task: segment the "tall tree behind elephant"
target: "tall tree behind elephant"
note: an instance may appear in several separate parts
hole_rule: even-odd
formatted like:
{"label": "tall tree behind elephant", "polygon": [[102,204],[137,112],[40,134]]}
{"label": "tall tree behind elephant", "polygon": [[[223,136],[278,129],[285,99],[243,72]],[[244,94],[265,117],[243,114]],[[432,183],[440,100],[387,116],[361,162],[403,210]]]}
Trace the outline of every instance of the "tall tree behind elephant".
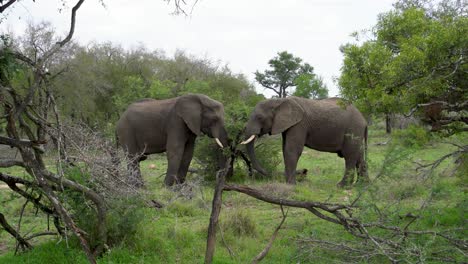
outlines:
{"label": "tall tree behind elephant", "polygon": [[167,173],[164,182],[168,186],[184,182],[193,155],[194,145],[196,137],[205,134],[214,139],[221,148],[228,145],[228,137],[224,125],[224,108],[221,103],[201,94],[190,94],[166,100],[143,99],[132,104],[128,108],[121,116],[117,124],[116,133],[119,143],[128,153],[130,160],[129,169],[132,173],[133,185],[142,186],[143,182],[139,166],[139,162],[146,159],[149,154],[166,152],[168,163]]}
{"label": "tall tree behind elephant", "polygon": [[334,98],[319,100],[314,100],[295,97],[265,100],[257,104],[245,128],[244,133],[246,140],[240,144],[247,144],[247,152],[251,159],[254,168],[265,175],[265,171],[256,159],[254,149],[255,138],[267,134],[272,135],[282,133],[282,146],[285,169],[286,183],[295,184],[295,173],[298,160],[302,153],[304,146],[320,151],[336,153],[345,159],[346,166],[344,175],[338,186],[343,187],[353,183],[356,169],[358,173],[358,180],[368,180],[365,156],[367,145],[367,123],[361,113],[352,105],[342,106],[338,104],[339,98]]}

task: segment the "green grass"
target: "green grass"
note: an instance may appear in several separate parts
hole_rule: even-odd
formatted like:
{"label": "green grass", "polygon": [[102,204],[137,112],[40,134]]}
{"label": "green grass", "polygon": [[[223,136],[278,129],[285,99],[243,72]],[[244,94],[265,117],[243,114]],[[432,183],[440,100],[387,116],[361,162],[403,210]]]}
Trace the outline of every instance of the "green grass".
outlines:
{"label": "green grass", "polygon": [[[390,139],[384,132],[371,130],[369,145],[369,170],[371,179],[381,175],[379,180],[372,185],[376,193],[363,196],[362,206],[369,202],[368,208],[360,213],[372,219],[376,215],[371,206],[387,207],[393,214],[403,216],[409,212],[421,213],[421,217],[413,225],[419,228],[460,227],[466,219],[466,183],[461,176],[453,176],[453,158],[443,162],[433,175],[424,178],[417,175],[415,161],[421,163],[432,161],[454,150],[454,146],[435,141],[426,146],[407,149],[395,149],[391,154],[389,169],[381,173],[382,164],[390,149],[389,144],[379,144]],[[164,174],[167,164],[164,155],[154,155],[140,165],[150,194],[148,198],[157,200],[167,205],[163,209],[145,208],[143,220],[137,228],[136,240],[130,244],[123,244],[111,249],[100,259],[98,263],[203,263],[213,188],[213,183],[207,183],[203,186],[192,188],[190,195],[178,198],[178,193],[163,187]],[[220,217],[220,229],[225,242],[218,231],[214,263],[247,263],[265,247],[273,231],[282,219],[280,207],[258,201],[243,194],[226,191],[223,195],[223,205]],[[257,181],[247,179],[245,183],[272,194],[291,199],[347,203],[360,192],[359,186],[349,190],[337,189],[336,184],[342,177],[344,170],[344,161],[335,154],[319,152],[306,148],[299,162],[298,169],[307,168],[309,172],[306,178],[295,186],[290,186],[275,180],[264,179]],[[269,263],[334,263],[342,261],[341,256],[326,251],[303,248],[297,240],[312,236],[318,239],[352,239],[341,226],[323,221],[305,210],[290,208],[288,217],[264,262]],[[0,263],[86,263],[86,259],[76,244],[68,247],[64,241],[57,242],[56,238],[44,238],[33,242],[36,249],[13,257],[14,241],[5,231],[0,231],[0,255]],[[12,194],[2,190],[0,194],[1,211],[7,216],[10,223],[17,223],[22,204],[17,201],[7,202]],[[28,207],[22,223],[22,230],[43,231],[47,224],[43,215],[35,216],[33,208]],[[423,210],[417,211],[428,196],[433,197]],[[9,172],[15,175],[23,173],[16,168]],[[156,169],[150,169],[149,164],[156,164]],[[227,246],[235,255],[230,256]],[[194,181],[193,174],[187,180]],[[283,169],[282,162],[279,169]]]}

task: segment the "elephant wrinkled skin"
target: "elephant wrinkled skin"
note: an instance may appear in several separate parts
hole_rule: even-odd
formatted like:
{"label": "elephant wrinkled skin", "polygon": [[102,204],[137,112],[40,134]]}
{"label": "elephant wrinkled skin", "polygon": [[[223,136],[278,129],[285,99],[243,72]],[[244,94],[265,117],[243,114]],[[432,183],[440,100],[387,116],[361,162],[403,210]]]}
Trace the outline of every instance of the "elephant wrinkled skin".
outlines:
{"label": "elephant wrinkled skin", "polygon": [[338,186],[343,187],[353,183],[356,169],[358,174],[358,180],[368,181],[365,154],[367,143],[367,122],[359,111],[353,105],[342,106],[338,104],[339,98],[332,98],[320,100],[314,100],[296,97],[266,100],[257,104],[245,128],[244,134],[246,139],[242,144],[247,144],[247,152],[251,159],[253,167],[262,174],[266,174],[265,170],[261,167],[256,158],[254,148],[255,138],[267,134],[272,135],[282,133],[282,146],[285,169],[286,183],[295,184],[295,173],[298,160],[305,146],[320,151],[336,153],[345,159],[345,173]]}
{"label": "elephant wrinkled skin", "polygon": [[145,99],[132,103],[121,116],[117,124],[116,133],[118,142],[128,154],[130,159],[129,169],[134,179],[133,185],[142,186],[143,182],[139,167],[139,161],[145,160],[148,154],[167,152],[168,167],[165,179],[166,186],[171,186],[177,183],[183,183],[193,156],[195,138],[203,133],[214,139],[220,147],[228,145],[227,133],[224,126],[224,108],[221,103],[201,94],[191,94],[165,100]]}

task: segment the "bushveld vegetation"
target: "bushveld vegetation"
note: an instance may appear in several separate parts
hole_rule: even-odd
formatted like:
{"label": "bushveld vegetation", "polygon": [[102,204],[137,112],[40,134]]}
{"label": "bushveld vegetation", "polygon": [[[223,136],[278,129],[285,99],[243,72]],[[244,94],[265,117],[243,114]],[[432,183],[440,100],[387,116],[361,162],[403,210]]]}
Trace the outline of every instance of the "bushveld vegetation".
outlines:
{"label": "bushveld vegetation", "polygon": [[[339,190],[336,185],[343,173],[343,160],[336,155],[305,149],[297,167],[304,168],[296,186],[284,184],[280,137],[260,138],[256,148],[258,157],[271,176],[265,177],[252,170],[243,148],[239,147],[242,129],[256,103],[265,99],[244,76],[232,73],[228,67],[178,51],[173,57],[141,47],[126,50],[111,43],[96,43],[85,46],[72,42],[73,29],[64,37],[59,37],[48,22],[30,26],[23,36],[2,35],[0,47],[0,105],[0,181],[5,182],[0,187],[0,263],[201,263],[240,263],[264,261],[268,263],[387,263],[437,263],[446,262],[463,263],[467,261],[466,222],[466,186],[468,173],[466,63],[468,19],[463,1],[441,1],[438,5],[426,0],[405,0],[397,2],[391,12],[382,14],[368,41],[343,45],[344,65],[338,80],[343,98],[356,104],[367,116],[370,123],[367,162],[372,183]],[[114,127],[119,115],[130,102],[147,97],[163,99],[187,93],[203,93],[223,103],[226,111],[226,127],[233,143],[224,153],[229,158],[224,170],[217,171],[219,156],[212,142],[203,137],[199,138],[187,183],[169,188],[162,187],[167,164],[165,155],[154,155],[140,164],[146,184],[145,189],[135,189],[128,183],[125,152],[117,151],[114,140]],[[287,88],[296,87],[295,95],[307,97],[326,97],[326,88],[311,66],[285,51],[270,61],[273,71],[257,72],[257,81],[278,90],[280,98],[294,93]],[[389,126],[413,116],[409,126],[391,131]],[[290,66],[297,76],[287,76],[277,70]],[[13,1],[0,1],[0,11],[4,11]],[[74,15],[84,0],[79,0],[72,10]],[[233,175],[227,175],[227,167],[234,167]],[[177,10],[181,11],[181,1],[175,1]]]}

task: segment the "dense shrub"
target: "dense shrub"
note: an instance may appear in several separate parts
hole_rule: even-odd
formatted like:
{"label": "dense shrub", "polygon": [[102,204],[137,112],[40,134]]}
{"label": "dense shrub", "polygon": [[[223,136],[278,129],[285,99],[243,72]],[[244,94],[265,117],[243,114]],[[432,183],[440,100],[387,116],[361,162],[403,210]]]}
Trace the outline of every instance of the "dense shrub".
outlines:
{"label": "dense shrub", "polygon": [[[225,106],[225,125],[231,142],[232,148],[235,152],[235,161],[233,165],[234,169],[233,176],[230,180],[239,181],[245,180],[249,174],[247,165],[242,157],[248,157],[245,146],[239,144],[243,139],[243,130],[254,107],[262,98],[258,97],[244,102],[234,102]],[[194,155],[194,159],[200,169],[205,180],[211,181],[215,179],[216,173],[224,164],[225,158],[230,154],[230,150],[225,149],[223,153],[215,143],[213,139],[206,137],[202,137],[197,139],[197,141]],[[273,175],[281,161],[280,154],[281,149],[279,144],[280,139],[273,137],[263,137],[256,141],[256,155],[259,162],[270,175]],[[264,176],[255,172],[252,177],[259,178]]]}
{"label": "dense shrub", "polygon": [[[106,196],[107,215],[106,222],[107,226],[108,246],[112,247],[122,244],[133,244],[136,238],[135,235],[139,224],[142,220],[144,215],[143,209],[145,206],[140,196],[136,194],[119,197]],[[86,232],[93,246],[98,243],[98,234],[96,228],[98,219],[95,209],[89,205],[89,200],[81,193],[69,191],[64,191],[61,197],[64,201],[69,206],[69,210],[72,214],[74,219],[79,227]],[[76,181],[83,185],[93,189],[98,189],[96,184],[91,180],[90,175],[85,173],[76,166],[66,171],[67,177]]]}
{"label": "dense shrub", "polygon": [[431,137],[428,131],[422,127],[414,125],[410,125],[407,129],[403,130],[395,130],[393,136],[394,139],[398,142],[405,146],[412,147],[421,147],[428,143],[430,141]]}

